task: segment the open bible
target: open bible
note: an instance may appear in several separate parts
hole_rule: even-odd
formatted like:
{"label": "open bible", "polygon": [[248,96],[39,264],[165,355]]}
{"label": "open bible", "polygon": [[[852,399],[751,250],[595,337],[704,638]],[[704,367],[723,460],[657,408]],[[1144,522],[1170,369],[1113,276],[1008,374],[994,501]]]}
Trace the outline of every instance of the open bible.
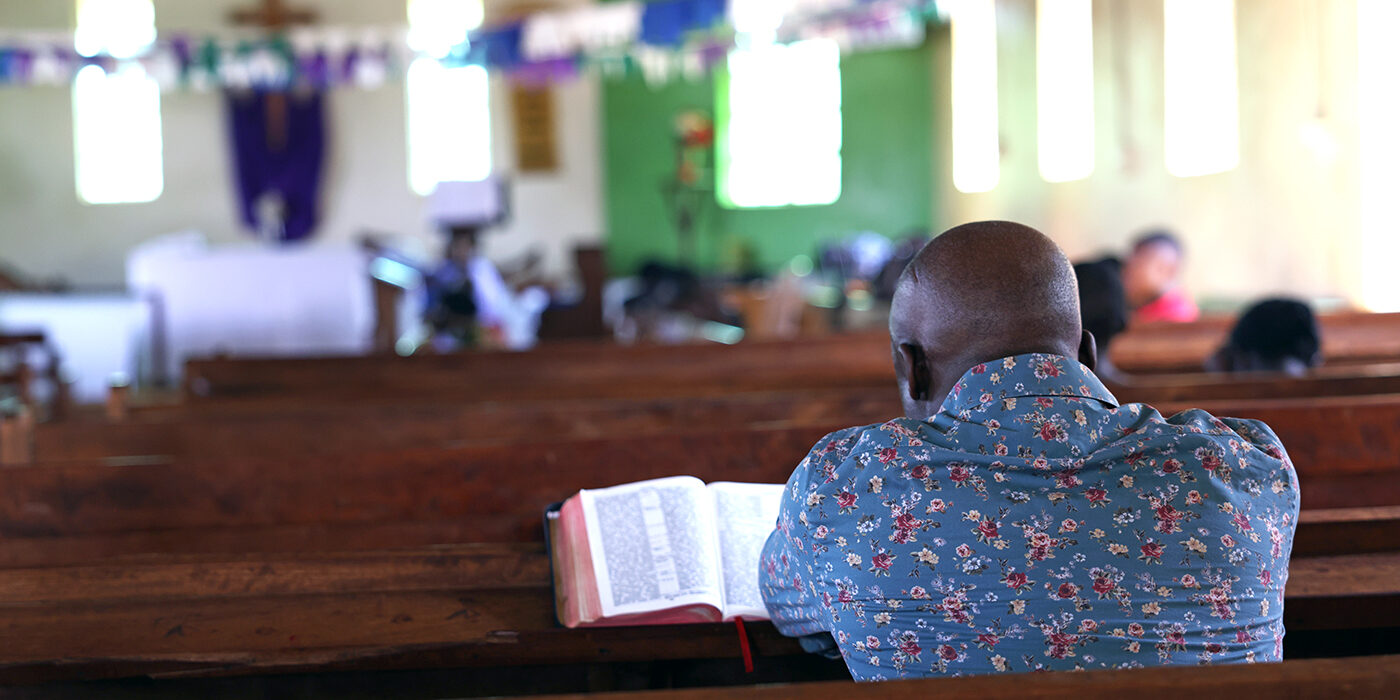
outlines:
{"label": "open bible", "polygon": [[583,490],[546,514],[554,576],[557,616],[566,627],[643,625],[725,621],[737,618],[769,619],[759,592],[758,575],[761,550],[776,521],[783,485],[718,482],[708,485],[693,477],[669,477],[595,490]]}

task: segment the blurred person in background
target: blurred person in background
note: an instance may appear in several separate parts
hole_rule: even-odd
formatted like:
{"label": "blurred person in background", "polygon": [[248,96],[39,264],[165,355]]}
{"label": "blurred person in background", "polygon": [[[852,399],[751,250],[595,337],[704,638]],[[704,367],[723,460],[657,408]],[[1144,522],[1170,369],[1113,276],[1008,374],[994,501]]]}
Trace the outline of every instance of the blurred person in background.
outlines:
{"label": "blurred person in background", "polygon": [[[548,295],[541,287],[529,286],[517,293],[513,291],[496,265],[480,253],[478,239],[481,229],[475,226],[459,225],[450,227],[449,240],[443,259],[426,277],[427,298],[425,306],[425,318],[434,332],[433,345],[438,353],[467,348],[524,350],[535,345],[540,314],[548,303]],[[472,316],[475,332],[468,332],[467,314]]]}
{"label": "blurred person in background", "polygon": [[1111,257],[1100,260],[1075,264],[1073,268],[1077,279],[1081,318],[1083,329],[1090,332],[1095,338],[1098,350],[1098,362],[1093,371],[1101,378],[1109,382],[1123,383],[1123,377],[1113,365],[1110,359],[1110,346],[1113,339],[1127,327],[1129,314],[1119,262]]}
{"label": "blurred person in background", "polygon": [[1286,298],[1273,298],[1261,301],[1248,308],[1237,321],[1225,345],[1213,356],[1207,360],[1206,370],[1217,372],[1279,372],[1292,376],[1300,376],[1321,362],[1321,342],[1319,324],[1310,307],[1302,301]]}
{"label": "blurred person in background", "polygon": [[1174,234],[1164,229],[1157,229],[1145,233],[1137,239],[1122,268],[1122,280],[1129,306],[1133,309],[1132,322],[1141,323],[1158,321],[1177,322],[1190,322],[1199,318],[1199,308],[1181,286],[1180,277],[1184,256],[1183,246]]}

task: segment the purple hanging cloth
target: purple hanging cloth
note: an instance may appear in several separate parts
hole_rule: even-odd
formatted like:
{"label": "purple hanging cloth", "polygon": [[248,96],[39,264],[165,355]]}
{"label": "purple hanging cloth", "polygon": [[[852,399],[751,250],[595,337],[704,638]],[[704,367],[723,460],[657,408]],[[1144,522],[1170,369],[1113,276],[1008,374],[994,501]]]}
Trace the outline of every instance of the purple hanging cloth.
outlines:
{"label": "purple hanging cloth", "polygon": [[275,236],[284,241],[302,240],[313,232],[318,219],[318,194],[324,160],[325,136],[322,92],[231,92],[226,95],[239,213],[244,225],[255,231],[267,231],[269,223],[261,220],[264,200],[271,195],[280,210],[280,226],[273,226]]}

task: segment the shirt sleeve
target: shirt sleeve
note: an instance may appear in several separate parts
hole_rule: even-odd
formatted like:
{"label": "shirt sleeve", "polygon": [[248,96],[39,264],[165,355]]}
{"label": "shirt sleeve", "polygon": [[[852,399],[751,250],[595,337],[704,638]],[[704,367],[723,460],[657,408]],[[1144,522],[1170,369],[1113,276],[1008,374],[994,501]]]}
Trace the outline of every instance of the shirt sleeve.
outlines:
{"label": "shirt sleeve", "polygon": [[483,256],[475,256],[469,264],[469,268],[479,320],[486,325],[494,325],[503,322],[506,317],[513,313],[514,296],[504,281],[495,265]]}
{"label": "shirt sleeve", "polygon": [[1268,425],[1261,421],[1252,419],[1220,418],[1221,423],[1237,434],[1252,446],[1270,458],[1269,463],[1277,466],[1275,470],[1261,475],[1287,484],[1291,498],[1288,499],[1294,523],[1300,506],[1298,498],[1299,486],[1296,471],[1282,442]]}
{"label": "shirt sleeve", "polygon": [[822,438],[798,466],[786,484],[776,527],[766,542],[760,562],[760,588],[770,617],[780,633],[794,638],[829,631],[830,619],[819,596],[817,575],[812,552],[807,514],[809,496],[812,492],[812,470],[833,459],[843,459],[836,446],[848,444],[845,430]]}

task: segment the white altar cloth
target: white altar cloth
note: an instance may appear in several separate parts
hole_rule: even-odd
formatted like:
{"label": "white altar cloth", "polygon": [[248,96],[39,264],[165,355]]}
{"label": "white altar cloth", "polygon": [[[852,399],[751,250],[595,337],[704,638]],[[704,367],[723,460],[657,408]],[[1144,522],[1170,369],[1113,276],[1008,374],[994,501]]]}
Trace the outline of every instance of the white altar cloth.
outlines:
{"label": "white altar cloth", "polygon": [[133,292],[151,300],[156,310],[156,341],[163,349],[165,377],[173,381],[179,379],[185,359],[224,353],[231,356],[271,356],[364,354],[371,349],[374,316],[368,254],[351,243],[270,246],[258,244],[211,248],[204,245],[200,236],[187,234],[154,241],[133,251],[128,258],[128,286]]}

